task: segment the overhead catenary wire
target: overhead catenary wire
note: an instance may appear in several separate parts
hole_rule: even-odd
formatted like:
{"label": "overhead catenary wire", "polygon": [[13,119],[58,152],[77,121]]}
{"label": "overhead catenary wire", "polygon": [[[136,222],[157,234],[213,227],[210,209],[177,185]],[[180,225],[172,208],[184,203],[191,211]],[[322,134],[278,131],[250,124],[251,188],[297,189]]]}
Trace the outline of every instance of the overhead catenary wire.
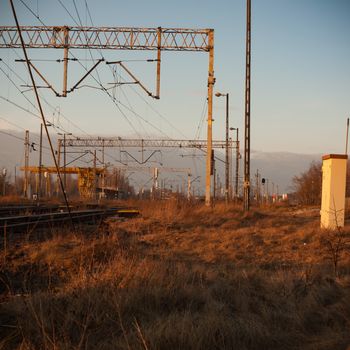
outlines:
{"label": "overhead catenary wire", "polygon": [[[34,108],[37,110],[37,108],[29,101],[28,101],[33,107]],[[143,119],[143,120],[154,127],[152,124],[147,121]],[[138,114],[134,111],[132,112],[136,115]],[[128,107],[124,105],[124,107],[128,109]],[[32,112],[31,114],[35,116],[34,112],[33,114]],[[22,93],[20,94],[24,94],[19,90],[18,91]],[[58,126],[56,126],[56,127],[62,129]],[[139,117],[143,118],[140,116],[139,116]],[[16,86],[15,83],[14,85]],[[37,114],[36,116],[38,117]],[[119,100],[118,102],[120,102]],[[161,131],[160,129],[159,131]],[[130,108],[129,109],[130,111]]]}
{"label": "overhead catenary wire", "polygon": [[[122,114],[122,110],[120,108],[119,104],[123,107],[127,109],[127,106],[126,106],[122,104],[121,105],[121,101],[119,101],[114,98],[108,92],[106,88],[100,82],[101,90],[103,90],[111,99],[120,111]],[[132,113],[136,116],[140,117],[140,115],[129,110]],[[143,119],[144,122],[148,122],[151,125],[149,122]],[[97,79],[92,76],[95,81]],[[124,112],[124,115],[127,119],[129,121],[125,114]],[[166,134],[161,130],[162,134]],[[76,5],[74,1],[75,7]],[[154,127],[153,124],[152,127]],[[61,4],[61,1],[60,2]],[[91,17],[91,14],[90,15]],[[136,132],[137,134],[137,131]]]}
{"label": "overhead catenary wire", "polygon": [[[78,130],[84,134],[88,136],[92,136],[76,124],[73,122],[61,112],[60,113],[60,114],[68,123],[72,125]],[[16,77],[24,83],[26,83],[24,79],[15,71],[4,61],[1,61]],[[46,98],[39,94],[44,102],[48,106],[53,110],[57,108],[48,102]],[[68,132],[69,131],[65,129],[60,126],[56,125],[55,124],[54,122],[50,121],[55,127],[64,132]],[[22,95],[25,96],[17,86],[17,85],[14,81],[10,81]],[[31,101],[27,101],[32,104],[35,109],[37,110],[36,106],[31,103]],[[39,118],[41,117],[37,115],[35,115]],[[9,98],[7,102],[10,102]],[[0,68],[3,72],[6,75],[2,69]],[[12,104],[16,105],[15,103]]]}
{"label": "overhead catenary wire", "polygon": [[[154,112],[163,120],[172,128],[178,132],[180,134],[186,138],[186,135],[181,131],[177,128],[168,120],[158,111],[138,92],[137,91],[133,86],[129,86],[129,88],[133,90],[134,93],[144,101],[147,106],[151,108],[153,112]],[[122,76],[121,74],[116,73],[119,77],[125,81],[126,81]],[[121,91],[123,91],[122,88]]]}
{"label": "overhead catenary wire", "polygon": [[55,165],[57,173],[61,187],[65,202],[72,226],[74,228],[73,220],[71,215],[71,211],[66,192],[62,179],[60,170],[56,159],[55,154],[46,122],[46,120],[41,104],[40,98],[37,91],[34,78],[31,69],[27,53],[22,35],[15,8],[14,7],[13,0],[10,0],[11,7],[16,24],[23,51],[26,61],[29,73],[34,89],[35,95],[42,119],[47,138],[49,142],[51,152]]}
{"label": "overhead catenary wire", "polygon": [[[97,69],[96,68],[97,79],[95,78],[93,74],[91,74],[91,76],[100,86],[101,90],[105,92],[109,97],[122,115],[129,125],[138,136],[139,138],[140,136],[136,129],[127,117],[125,113],[124,113],[116,102],[116,100],[114,99],[103,85],[102,83]],[[79,24],[74,18],[69,11],[64,5],[61,0],[58,0],[58,1],[72,19],[74,23],[78,26],[79,26]],[[92,53],[90,48],[88,48],[91,58],[93,57]],[[84,65],[79,62],[83,68],[87,71],[87,69]],[[85,38],[88,35],[84,32]],[[100,49],[100,51],[102,58],[104,58],[102,54]],[[74,3],[75,7],[77,12],[77,10],[75,2]],[[80,27],[81,26],[83,26],[81,22],[80,20]],[[75,57],[72,53],[70,54],[74,57]],[[80,16],[78,16],[79,18],[80,19]]]}
{"label": "overhead catenary wire", "polygon": [[[111,99],[115,104],[115,101],[139,118],[159,132],[168,138],[170,137],[159,128],[148,121],[144,118],[138,113],[134,111],[134,109],[129,107],[123,103],[119,100],[118,100],[108,92],[108,90],[104,87],[98,74],[98,70],[96,68],[96,73],[98,77],[98,82],[96,79],[91,73],[91,75],[94,80],[97,81],[101,88],[101,90],[105,92]],[[73,20],[75,24],[79,26],[79,24],[69,12],[67,8],[63,5],[61,0],[58,0],[59,2]],[[75,1],[76,0],[72,0],[81,26],[83,26]],[[90,20],[93,26],[93,23],[90,11],[88,10],[89,13]],[[90,48],[88,48],[89,50],[90,56],[93,57]],[[140,137],[139,133],[138,133],[135,128],[134,130],[139,137]],[[104,58],[101,50],[99,49],[102,58]],[[88,6],[86,1],[85,1],[87,8],[88,9]],[[173,124],[171,126],[174,128]],[[83,34],[86,36],[86,33]],[[116,103],[117,107],[119,106]],[[122,113],[121,109],[120,112]],[[170,123],[169,121],[166,122]],[[100,40],[99,37],[98,40]]]}
{"label": "overhead catenary wire", "polygon": [[[25,140],[24,138],[13,134],[14,133],[10,133],[10,130],[5,130],[7,131],[1,130],[0,129],[0,133],[4,134],[11,137],[21,141],[24,142]],[[17,124],[12,122],[0,115],[0,119],[13,126],[25,131],[26,129],[22,127]],[[38,146],[39,146],[39,144],[40,136],[36,134],[31,134],[31,136],[29,137],[36,139],[37,141],[38,142],[34,142],[30,141],[30,143],[35,145]],[[49,151],[51,149],[43,144],[42,148]],[[43,151],[43,153],[49,156],[51,154],[50,153]],[[72,159],[72,155],[71,157],[68,153],[67,158],[68,158]]]}
{"label": "overhead catenary wire", "polygon": [[[112,99],[113,102],[119,110],[122,115],[137,135],[140,136],[137,131],[128,119],[124,112],[122,111],[116,102],[116,101]],[[26,7],[40,22],[43,26],[47,27],[47,26],[39,17],[35,15],[34,11],[31,10],[29,6],[25,4],[23,0],[20,1],[26,6]],[[66,7],[62,2],[63,1],[59,0],[58,1],[72,19],[73,20],[75,24],[79,26],[79,24],[74,18]],[[104,90],[110,98],[112,97],[107,90],[103,87],[103,86],[101,82],[96,79],[93,75],[91,75],[94,80],[101,86],[102,90]],[[87,71],[87,68],[82,65],[82,63],[78,61],[85,70]],[[75,57],[71,52],[71,54],[75,59]],[[99,76],[97,72],[97,74],[99,79],[100,80]],[[91,50],[89,49],[91,56]],[[86,32],[85,35],[86,37]]]}
{"label": "overhead catenary wire", "polygon": [[[99,84],[102,91],[108,95],[108,96],[118,109],[119,111],[138,137],[141,137],[137,130],[132,124],[126,115],[119,106],[121,106],[125,108],[135,116],[165,136],[171,138],[159,128],[144,118],[138,113],[137,113],[131,108],[130,108],[120,101],[111,95],[103,85],[100,78],[97,70],[96,69],[97,79],[91,73],[91,77]],[[78,9],[76,5],[75,1],[73,2],[78,18],[79,22],[73,17],[71,13],[61,0],[58,0],[59,3],[63,8],[76,25],[80,25],[83,26],[81,20]],[[88,6],[86,0],[85,3],[89,16],[91,22],[93,26],[93,23],[91,13]],[[45,27],[47,27],[43,21],[39,17],[35,16]],[[90,49],[88,47],[91,58],[94,59]],[[83,68],[87,71],[87,68],[79,62]],[[101,49],[98,49],[102,57],[103,57]],[[34,15],[34,11],[29,11]],[[84,34],[86,37],[87,35],[85,32]],[[171,123],[168,120],[167,123]],[[173,125],[170,125],[175,129]],[[70,54],[75,57],[72,53]],[[30,6],[26,6],[27,8]]]}

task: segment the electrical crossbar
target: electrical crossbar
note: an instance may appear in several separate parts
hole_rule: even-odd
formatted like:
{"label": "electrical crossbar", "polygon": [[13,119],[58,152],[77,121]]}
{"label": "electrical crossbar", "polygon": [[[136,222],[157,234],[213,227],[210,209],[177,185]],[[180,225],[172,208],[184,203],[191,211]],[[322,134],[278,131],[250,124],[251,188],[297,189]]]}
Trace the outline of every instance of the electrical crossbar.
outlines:
{"label": "electrical crossbar", "polygon": [[[92,147],[90,148],[101,147],[119,147],[123,148],[132,147],[148,148],[146,147],[167,148],[188,148],[207,149],[207,140],[175,140],[153,139],[126,139],[118,137],[115,138],[80,138],[72,139],[68,138],[64,139],[59,139],[60,144],[64,147],[64,141],[66,147],[78,147],[85,148]],[[225,149],[226,145],[226,141],[216,140],[212,140],[212,148]],[[230,148],[237,147],[237,142],[231,139],[229,143]]]}
{"label": "electrical crossbar", "polygon": [[[80,27],[58,26],[21,26],[21,30],[24,42],[26,48],[42,48],[97,49],[141,50],[196,51],[201,51],[208,52],[212,48],[209,42],[209,34],[214,29],[198,29],[164,28],[106,27]],[[0,26],[0,48],[21,48],[21,44],[18,32],[16,26]]]}

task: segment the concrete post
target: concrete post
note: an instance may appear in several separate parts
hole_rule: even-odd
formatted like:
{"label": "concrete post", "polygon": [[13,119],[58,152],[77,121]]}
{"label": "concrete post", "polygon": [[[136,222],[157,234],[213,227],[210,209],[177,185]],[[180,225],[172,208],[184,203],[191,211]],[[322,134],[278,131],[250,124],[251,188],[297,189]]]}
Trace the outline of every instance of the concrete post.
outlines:
{"label": "concrete post", "polygon": [[321,228],[328,229],[336,229],[344,226],[345,202],[346,179],[347,159],[347,155],[339,154],[330,154],[322,157],[323,161],[322,172],[322,190],[321,215]]}

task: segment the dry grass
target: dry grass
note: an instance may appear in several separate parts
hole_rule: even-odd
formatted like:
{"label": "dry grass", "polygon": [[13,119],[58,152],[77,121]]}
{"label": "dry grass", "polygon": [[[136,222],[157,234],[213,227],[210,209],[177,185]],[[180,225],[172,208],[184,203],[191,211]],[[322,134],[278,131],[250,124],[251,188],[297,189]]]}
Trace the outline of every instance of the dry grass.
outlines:
{"label": "dry grass", "polygon": [[[330,254],[322,243],[316,211],[279,208],[252,211],[246,215],[236,206],[217,205],[211,210],[200,205],[167,201],[162,203],[136,203],[141,209],[143,216],[129,221],[111,222],[95,232],[64,233],[50,232],[44,240],[36,241],[10,242],[6,255],[0,255],[1,268],[0,273],[0,348],[7,349],[260,349],[346,349],[350,342],[350,285],[349,250],[343,249],[339,258],[338,277],[334,276]],[[344,234],[347,240],[350,234],[345,227]]]}

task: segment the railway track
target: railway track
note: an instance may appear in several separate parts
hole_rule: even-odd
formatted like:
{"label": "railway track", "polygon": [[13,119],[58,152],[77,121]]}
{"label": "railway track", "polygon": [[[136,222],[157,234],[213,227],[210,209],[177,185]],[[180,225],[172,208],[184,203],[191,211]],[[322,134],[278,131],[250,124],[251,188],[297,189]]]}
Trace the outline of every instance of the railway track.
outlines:
{"label": "railway track", "polygon": [[39,228],[55,226],[65,224],[69,224],[71,220],[75,223],[88,224],[95,224],[99,222],[103,219],[110,216],[125,217],[134,217],[140,214],[138,210],[118,207],[119,208],[113,208],[74,210],[70,214],[66,211],[62,211],[38,213],[31,213],[24,215],[18,215],[0,216],[0,231],[21,231],[34,228]]}
{"label": "railway track", "polygon": [[58,205],[41,205],[33,204],[31,205],[15,205],[1,206],[0,209],[0,217],[20,215],[35,214],[49,213],[54,212],[59,210],[60,206]]}

